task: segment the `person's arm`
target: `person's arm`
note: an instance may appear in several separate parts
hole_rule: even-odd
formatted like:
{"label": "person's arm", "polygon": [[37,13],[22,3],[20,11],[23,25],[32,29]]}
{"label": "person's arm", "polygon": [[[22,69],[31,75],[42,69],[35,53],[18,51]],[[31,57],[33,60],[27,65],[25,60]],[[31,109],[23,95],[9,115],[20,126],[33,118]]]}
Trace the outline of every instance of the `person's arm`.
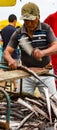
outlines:
{"label": "person's arm", "polygon": [[14,50],[12,47],[9,46],[8,45],[4,51],[4,59],[8,62],[8,66],[13,69],[16,69],[17,67],[17,63],[11,56],[11,55]]}
{"label": "person's arm", "polygon": [[37,60],[45,56],[50,56],[48,55],[56,54],[57,52],[57,41],[56,41],[51,44],[53,45],[48,48],[43,50],[41,50],[37,48],[34,50],[33,55]]}

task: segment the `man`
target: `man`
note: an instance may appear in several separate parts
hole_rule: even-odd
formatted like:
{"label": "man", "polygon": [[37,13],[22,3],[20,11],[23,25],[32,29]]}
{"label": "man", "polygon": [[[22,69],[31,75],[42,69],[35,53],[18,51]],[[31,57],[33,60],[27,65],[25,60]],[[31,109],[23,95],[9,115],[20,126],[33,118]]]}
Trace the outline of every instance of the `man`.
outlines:
{"label": "man", "polygon": [[[57,24],[57,12],[51,14],[43,21],[48,24],[52,27],[52,28],[57,38],[57,26],[56,28]],[[57,54],[53,54],[54,55],[51,55],[52,64],[53,66],[54,72],[57,76]],[[57,87],[57,80],[55,80],[56,84],[56,89]]]}
{"label": "man", "polygon": [[[3,49],[2,47],[3,51],[3,53],[9,41],[11,36],[14,32],[16,30],[15,26],[16,26],[17,19],[16,15],[12,14],[11,15],[10,14],[8,18],[9,24],[5,27],[3,28],[1,32],[3,43]],[[12,54],[12,58],[14,58],[17,62],[19,58],[18,49],[15,49],[13,53]],[[16,90],[18,85],[16,80],[14,80],[14,89]],[[4,60],[2,57],[2,62]]]}
{"label": "man", "polygon": [[[18,44],[20,44],[20,42],[23,36],[24,36],[24,39],[28,39],[28,44],[31,44],[34,49],[29,53],[31,54],[30,56],[26,50],[21,47],[21,56],[22,64],[28,67],[33,70],[37,70],[37,68],[41,68],[45,67],[49,64],[50,60],[49,55],[53,53],[56,53],[57,51],[57,41],[53,32],[49,25],[40,22],[40,14],[39,7],[35,4],[30,2],[28,3],[27,3],[22,7],[21,12],[21,16],[22,14],[21,19],[25,20],[24,21],[24,23],[21,29],[16,30],[12,36],[9,42],[7,47],[4,52],[4,57],[6,61],[7,59],[8,64],[12,69],[16,69],[17,67],[17,62],[11,57],[11,53],[13,52],[16,47],[17,49]],[[42,84],[36,79],[32,76],[28,77],[30,78],[24,78],[23,81],[23,88],[22,86],[23,91],[33,94],[36,86],[38,85],[38,89],[39,87],[40,92],[44,92],[43,89],[43,84]],[[48,87],[50,93],[52,94],[56,93],[54,78],[52,77],[39,76],[39,77]]]}

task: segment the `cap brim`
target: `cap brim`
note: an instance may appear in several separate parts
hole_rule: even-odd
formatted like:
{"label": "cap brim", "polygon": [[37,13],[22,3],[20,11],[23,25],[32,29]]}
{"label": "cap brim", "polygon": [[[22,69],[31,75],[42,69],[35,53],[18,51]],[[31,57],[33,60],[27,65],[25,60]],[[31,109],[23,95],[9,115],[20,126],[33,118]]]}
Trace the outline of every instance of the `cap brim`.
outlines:
{"label": "cap brim", "polygon": [[35,20],[36,18],[36,16],[32,16],[32,15],[29,16],[25,15],[27,16],[22,16],[21,15],[20,20]]}

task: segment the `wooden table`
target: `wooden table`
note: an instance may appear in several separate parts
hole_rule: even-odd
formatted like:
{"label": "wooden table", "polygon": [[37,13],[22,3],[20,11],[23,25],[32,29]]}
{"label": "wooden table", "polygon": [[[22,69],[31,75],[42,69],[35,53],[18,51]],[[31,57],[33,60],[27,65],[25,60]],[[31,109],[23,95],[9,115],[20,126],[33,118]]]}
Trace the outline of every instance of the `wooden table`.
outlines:
{"label": "wooden table", "polygon": [[[10,91],[11,93],[12,89],[12,81],[15,79],[20,79],[20,93],[22,93],[22,79],[26,77],[30,76],[32,75],[24,70],[22,70],[18,69],[20,70],[16,70],[4,71],[0,71],[0,83],[3,82],[4,82],[4,84],[3,88],[4,87],[5,90],[7,86],[5,83],[6,82],[10,81],[11,85],[9,85]],[[34,70],[32,71],[38,74],[38,75],[43,74],[48,72],[48,70],[44,68],[43,69],[39,68],[35,69],[36,68],[31,68]],[[0,87],[2,86],[1,84]]]}
{"label": "wooden table", "polygon": [[[24,71],[25,70],[13,70],[9,71],[4,71],[0,72],[0,82],[9,80],[18,79],[19,79],[30,76],[30,74],[29,73]],[[48,71],[47,69],[39,69],[41,68],[37,69],[38,70],[34,73],[37,73],[39,75],[49,72]]]}

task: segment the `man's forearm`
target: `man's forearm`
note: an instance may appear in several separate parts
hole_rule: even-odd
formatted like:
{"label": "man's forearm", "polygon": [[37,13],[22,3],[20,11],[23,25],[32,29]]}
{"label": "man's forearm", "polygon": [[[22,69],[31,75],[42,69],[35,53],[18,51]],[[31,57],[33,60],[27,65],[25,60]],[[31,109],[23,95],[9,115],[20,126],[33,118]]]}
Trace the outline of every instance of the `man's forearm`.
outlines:
{"label": "man's forearm", "polygon": [[4,59],[8,62],[8,66],[12,69],[17,69],[18,62],[11,57],[10,53],[6,51],[6,53],[4,50]]}
{"label": "man's forearm", "polygon": [[56,44],[52,44],[54,45],[48,48],[49,49],[42,50],[42,56],[48,56],[54,54],[56,54],[57,52],[57,42]]}
{"label": "man's forearm", "polygon": [[34,58],[38,60],[41,59],[42,59],[42,57],[51,55],[57,53],[57,42],[54,42],[56,43],[52,43],[54,44],[50,47],[46,49],[42,50],[38,49],[39,48],[34,49],[33,54]]}
{"label": "man's forearm", "polygon": [[8,64],[12,59],[12,58],[8,51],[5,52],[4,50],[4,58],[6,62],[7,60]]}

